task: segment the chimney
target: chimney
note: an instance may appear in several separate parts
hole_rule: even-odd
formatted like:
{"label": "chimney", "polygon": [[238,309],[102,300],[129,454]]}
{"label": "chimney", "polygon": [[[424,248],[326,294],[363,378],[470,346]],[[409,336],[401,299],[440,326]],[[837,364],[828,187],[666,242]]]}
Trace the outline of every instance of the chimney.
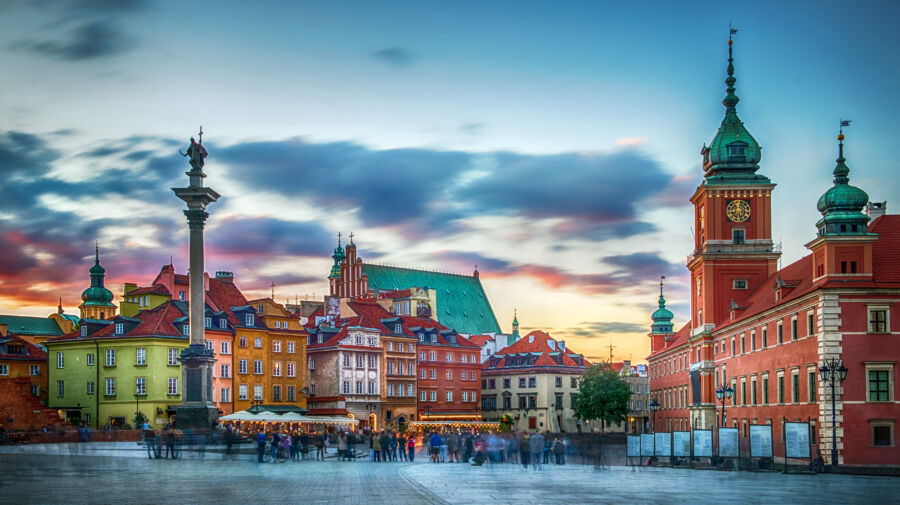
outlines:
{"label": "chimney", "polygon": [[623,360],[623,364],[622,371],[623,375],[631,375],[631,361],[629,360]]}
{"label": "chimney", "polygon": [[233,284],[233,278],[234,276],[232,272],[226,271],[217,271],[215,274],[215,278],[221,282],[225,284]]}
{"label": "chimney", "polygon": [[886,201],[882,202],[868,202],[866,211],[869,218],[873,221],[879,217],[886,214]]}

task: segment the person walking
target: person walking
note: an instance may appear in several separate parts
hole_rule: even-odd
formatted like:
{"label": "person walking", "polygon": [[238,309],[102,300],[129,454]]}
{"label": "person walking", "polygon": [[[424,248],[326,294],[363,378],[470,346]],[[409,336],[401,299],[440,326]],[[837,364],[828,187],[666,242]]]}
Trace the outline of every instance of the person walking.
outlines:
{"label": "person walking", "polygon": [[380,443],[382,452],[381,459],[382,462],[386,462],[390,461],[390,437],[386,431],[382,431],[380,435]]}
{"label": "person walking", "polygon": [[438,432],[434,431],[431,436],[429,440],[429,444],[431,456],[431,460],[434,464],[440,462],[440,454],[442,442],[442,438]]}
{"label": "person walking", "polygon": [[509,463],[514,464],[518,463],[519,445],[518,440],[514,432],[506,441],[508,461]]}
{"label": "person walking", "polygon": [[459,462],[457,455],[458,439],[458,435],[454,433],[450,433],[446,438],[446,445],[448,458],[447,461],[452,462]]}
{"label": "person walking", "polygon": [[325,446],[324,445],[324,439],[322,434],[316,432],[314,439],[314,443],[316,450],[316,461],[324,461],[325,452],[324,451]]}
{"label": "person walking", "polygon": [[547,431],[545,437],[543,453],[543,461],[542,459],[543,464],[550,464],[549,458],[550,460],[551,444],[552,440],[551,440],[549,431]]}
{"label": "person walking", "polygon": [[226,446],[226,454],[230,455],[234,441],[235,435],[233,428],[229,425],[226,429],[224,435],[224,439]]}
{"label": "person walking", "polygon": [[544,437],[540,432],[536,432],[530,439],[532,464],[534,469],[537,470],[541,469],[542,454],[544,450]]}
{"label": "person walking", "polygon": [[388,443],[391,461],[396,462],[398,461],[398,444],[399,442],[396,433],[392,432],[390,434]]}
{"label": "person walking", "polygon": [[400,462],[408,460],[407,456],[406,445],[407,440],[405,435],[403,433],[399,433],[397,437],[397,445],[399,449],[398,453]]}
{"label": "person walking", "polygon": [[409,462],[414,462],[416,442],[415,436],[410,435],[407,441],[408,457]]}
{"label": "person walking", "polygon": [[519,449],[521,462],[523,466],[523,469],[527,470],[529,462],[530,456],[531,446],[528,434],[525,432],[519,441]]}
{"label": "person walking", "polygon": [[[258,431],[256,438],[258,459],[258,463],[263,463],[266,445],[266,436],[264,432]],[[168,447],[167,449],[167,458],[168,456]]]}
{"label": "person walking", "polygon": [[300,435],[295,429],[290,438],[290,459],[293,461],[299,461],[300,443]]}
{"label": "person walking", "polygon": [[346,433],[342,432],[338,434],[338,460],[343,461],[347,459],[347,437]]}
{"label": "person walking", "polygon": [[308,455],[310,448],[310,438],[308,433],[304,431],[300,435],[300,458],[303,460],[308,460]]}
{"label": "person walking", "polygon": [[474,438],[471,432],[467,432],[464,437],[463,458],[463,462],[468,462],[473,457],[474,453]]}

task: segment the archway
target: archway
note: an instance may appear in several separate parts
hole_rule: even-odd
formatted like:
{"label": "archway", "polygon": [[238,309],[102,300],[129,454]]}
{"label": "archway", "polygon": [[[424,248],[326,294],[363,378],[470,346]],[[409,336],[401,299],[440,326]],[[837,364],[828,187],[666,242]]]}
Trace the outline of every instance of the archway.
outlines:
{"label": "archway", "polygon": [[377,418],[376,414],[373,413],[369,415],[369,424],[372,431],[376,431],[378,430],[377,423]]}

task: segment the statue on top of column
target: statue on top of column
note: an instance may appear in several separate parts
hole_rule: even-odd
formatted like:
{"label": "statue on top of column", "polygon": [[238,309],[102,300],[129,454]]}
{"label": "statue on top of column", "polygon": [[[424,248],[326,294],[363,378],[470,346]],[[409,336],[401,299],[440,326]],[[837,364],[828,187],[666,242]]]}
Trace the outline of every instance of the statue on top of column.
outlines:
{"label": "statue on top of column", "polygon": [[189,163],[195,171],[201,171],[205,163],[204,159],[208,156],[207,150],[202,145],[202,127],[200,128],[199,137],[200,141],[196,142],[193,136],[190,140],[191,144],[185,153],[179,152],[182,156],[190,158]]}

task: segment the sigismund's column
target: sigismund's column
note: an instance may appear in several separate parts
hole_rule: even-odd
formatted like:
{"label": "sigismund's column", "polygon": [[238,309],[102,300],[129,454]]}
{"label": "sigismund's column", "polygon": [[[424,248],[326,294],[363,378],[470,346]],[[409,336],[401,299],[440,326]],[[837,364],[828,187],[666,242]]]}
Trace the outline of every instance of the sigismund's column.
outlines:
{"label": "sigismund's column", "polygon": [[201,127],[198,142],[192,137],[188,152],[180,154],[190,158],[189,186],[185,188],[172,188],[176,195],[186,203],[188,208],[184,213],[188,220],[190,236],[190,291],[189,310],[190,344],[181,354],[179,360],[182,365],[182,404],[177,408],[176,425],[179,429],[190,429],[196,431],[210,430],[219,412],[212,402],[212,369],[214,362],[213,351],[206,348],[204,330],[205,309],[203,228],[208,214],[205,208],[221,196],[210,188],[203,186],[203,180],[206,176],[202,170],[208,153],[202,145],[202,131]]}

